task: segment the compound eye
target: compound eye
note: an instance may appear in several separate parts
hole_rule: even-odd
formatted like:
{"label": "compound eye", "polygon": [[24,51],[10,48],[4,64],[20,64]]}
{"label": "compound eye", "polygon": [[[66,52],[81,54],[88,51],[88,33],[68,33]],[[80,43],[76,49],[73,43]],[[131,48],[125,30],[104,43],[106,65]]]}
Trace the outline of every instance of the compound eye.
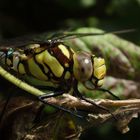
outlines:
{"label": "compound eye", "polygon": [[73,69],[74,75],[77,80],[83,82],[88,80],[92,75],[93,71],[93,67],[91,57],[91,55],[85,52],[79,52],[81,53],[74,54],[73,58],[74,62]]}

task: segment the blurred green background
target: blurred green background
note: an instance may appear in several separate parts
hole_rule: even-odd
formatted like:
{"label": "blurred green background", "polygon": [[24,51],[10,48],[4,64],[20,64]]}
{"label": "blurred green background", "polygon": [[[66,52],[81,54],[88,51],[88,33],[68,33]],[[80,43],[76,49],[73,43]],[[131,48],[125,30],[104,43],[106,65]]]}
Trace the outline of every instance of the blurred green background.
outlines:
{"label": "blurred green background", "polygon": [[[63,30],[67,30],[75,28],[84,27],[82,26],[91,27],[95,27],[109,31],[128,29],[132,29],[133,27],[136,31],[132,33],[122,34],[122,37],[134,42],[140,45],[140,31],[139,33],[140,25],[140,0],[0,0],[0,40],[5,39],[22,36],[28,34],[33,34],[50,31]],[[94,139],[102,140],[106,139],[111,140],[112,138],[115,140],[129,139],[130,140],[136,139],[136,140],[140,139],[139,130],[139,124],[137,120],[133,120],[130,125],[131,131],[123,135],[119,132],[110,124],[105,124],[92,128],[88,130],[81,136],[81,140]]]}
{"label": "blurred green background", "polygon": [[137,32],[128,34],[126,35],[122,35],[136,42],[140,42],[140,32],[139,34],[140,24],[139,16],[140,10],[140,0],[38,0],[40,1],[34,0],[0,0],[0,30],[1,38],[8,38],[18,36],[25,34],[43,32],[53,30],[63,29],[65,30],[69,29],[83,26],[90,27],[97,27],[103,29],[112,31],[113,30],[121,30],[129,28],[135,28]]}

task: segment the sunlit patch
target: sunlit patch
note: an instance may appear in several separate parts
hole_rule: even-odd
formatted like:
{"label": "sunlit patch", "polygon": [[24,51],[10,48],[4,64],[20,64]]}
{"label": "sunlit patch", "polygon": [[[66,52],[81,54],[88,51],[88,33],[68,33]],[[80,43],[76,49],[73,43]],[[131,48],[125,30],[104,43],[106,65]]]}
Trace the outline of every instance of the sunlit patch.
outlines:
{"label": "sunlit patch", "polygon": [[84,62],[86,64],[90,63],[91,61],[88,60],[90,59],[85,59]]}
{"label": "sunlit patch", "polygon": [[60,44],[58,47],[62,52],[68,59],[70,58],[70,54],[68,50],[64,45]]}

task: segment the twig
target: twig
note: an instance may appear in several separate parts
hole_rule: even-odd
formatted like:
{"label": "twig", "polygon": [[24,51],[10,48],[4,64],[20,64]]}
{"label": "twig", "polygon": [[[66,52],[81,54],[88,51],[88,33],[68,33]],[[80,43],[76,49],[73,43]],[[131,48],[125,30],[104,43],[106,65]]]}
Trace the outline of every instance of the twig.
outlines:
{"label": "twig", "polygon": [[[86,109],[94,109],[98,107],[95,106],[94,108],[92,104],[88,103],[87,102],[77,98],[71,95],[67,94],[63,94],[61,98],[52,98],[54,97],[47,99],[46,100],[46,101],[51,103],[53,104],[60,105],[70,108]],[[131,106],[140,106],[140,99],[136,99],[122,100],[117,100],[101,99],[92,99],[94,100],[90,100],[92,101],[99,105],[100,105],[110,108],[115,107],[119,108],[118,107]]]}
{"label": "twig", "polygon": [[[117,121],[115,120],[114,122],[119,130],[123,133],[125,133],[129,131],[128,123],[134,118],[138,117],[138,113],[140,112],[140,99],[118,100],[98,99],[93,99],[95,100],[90,100],[97,104],[101,106],[106,107],[110,110],[111,110],[114,115],[116,116],[117,120]],[[93,106],[93,105],[68,94],[65,94],[61,96],[63,97],[57,98],[53,98],[46,99],[47,102],[65,107],[69,109],[83,110],[87,112],[87,116],[89,117],[88,121],[90,122],[90,125],[95,125],[105,122],[105,121],[114,120],[113,116],[105,111],[100,109],[96,106]]]}

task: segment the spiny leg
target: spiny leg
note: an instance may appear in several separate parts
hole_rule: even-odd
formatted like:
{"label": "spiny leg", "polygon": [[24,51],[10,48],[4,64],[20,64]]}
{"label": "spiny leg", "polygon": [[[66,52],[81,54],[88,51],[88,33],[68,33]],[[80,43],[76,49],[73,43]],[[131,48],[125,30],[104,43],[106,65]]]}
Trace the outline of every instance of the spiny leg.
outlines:
{"label": "spiny leg", "polygon": [[[45,106],[43,103],[39,108],[36,115],[34,121],[33,119],[33,123],[39,122],[40,121],[40,117],[45,107]],[[58,96],[63,94],[63,92],[54,92],[56,93],[53,92],[51,93],[45,94],[40,96],[40,98],[45,99],[51,97],[53,97]]]}
{"label": "spiny leg", "polygon": [[70,114],[79,118],[84,119],[84,117],[80,115],[77,114],[71,110],[69,110],[61,106],[60,106],[53,104],[50,103],[44,100],[45,99],[52,97],[55,97],[63,94],[65,92],[59,91],[61,92],[54,92],[42,95],[37,98],[43,103],[47,105],[49,105],[55,108],[63,111]]}
{"label": "spiny leg", "polygon": [[90,100],[85,97],[78,91],[77,86],[78,88],[78,84],[79,83],[75,82],[74,87],[74,93],[81,99],[86,101],[86,102],[90,103],[95,106],[103,110],[112,115],[112,117],[116,120],[118,120],[114,114],[107,108],[97,104],[94,102]]}
{"label": "spiny leg", "polygon": [[116,120],[117,120],[116,116],[108,109],[107,108],[97,104],[94,102],[89,100],[85,97],[81,95],[79,97],[83,100],[84,100],[89,103],[90,103],[95,106],[107,112],[112,115],[112,117]]}

